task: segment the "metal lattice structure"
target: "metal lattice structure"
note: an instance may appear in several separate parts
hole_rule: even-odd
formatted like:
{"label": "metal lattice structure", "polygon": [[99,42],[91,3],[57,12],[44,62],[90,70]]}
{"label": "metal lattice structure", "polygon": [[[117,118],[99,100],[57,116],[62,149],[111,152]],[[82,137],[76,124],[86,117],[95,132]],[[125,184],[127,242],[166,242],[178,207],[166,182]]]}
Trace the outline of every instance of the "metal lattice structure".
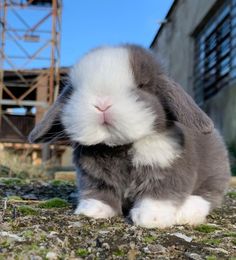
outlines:
{"label": "metal lattice structure", "polygon": [[59,67],[60,61],[60,42],[61,20],[61,0],[0,0],[0,84],[0,142],[26,142],[28,133],[41,118],[58,93],[59,89],[60,75]]}

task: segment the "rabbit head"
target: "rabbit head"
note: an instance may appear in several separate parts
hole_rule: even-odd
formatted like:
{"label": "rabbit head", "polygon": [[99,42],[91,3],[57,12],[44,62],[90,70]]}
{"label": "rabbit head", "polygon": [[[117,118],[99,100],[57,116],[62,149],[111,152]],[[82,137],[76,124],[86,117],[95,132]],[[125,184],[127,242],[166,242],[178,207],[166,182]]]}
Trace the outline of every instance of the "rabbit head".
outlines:
{"label": "rabbit head", "polygon": [[204,133],[212,132],[213,127],[213,123],[207,116],[195,103],[192,99],[182,88],[165,76],[154,56],[151,52],[135,45],[123,45],[115,47],[104,47],[96,49],[86,55],[71,69],[70,76],[70,84],[66,87],[46,114],[43,119],[30,134],[29,139],[32,142],[47,142],[64,133],[73,141],[77,142],[83,145],[91,145],[102,143],[112,146],[127,144],[134,142],[157,131],[162,131],[167,127],[167,122],[178,121],[188,127]]}

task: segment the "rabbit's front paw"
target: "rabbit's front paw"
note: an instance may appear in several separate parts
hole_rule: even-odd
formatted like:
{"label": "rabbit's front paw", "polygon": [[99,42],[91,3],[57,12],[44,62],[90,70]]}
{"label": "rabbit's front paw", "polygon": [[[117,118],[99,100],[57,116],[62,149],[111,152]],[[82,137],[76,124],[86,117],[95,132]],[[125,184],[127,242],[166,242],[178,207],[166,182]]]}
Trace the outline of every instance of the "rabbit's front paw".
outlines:
{"label": "rabbit's front paw", "polygon": [[101,201],[94,199],[83,199],[85,200],[81,200],[75,211],[75,214],[82,214],[86,216],[98,219],[99,218],[109,218],[115,216],[115,212],[112,207],[107,204],[106,204]]}
{"label": "rabbit's front paw", "polygon": [[177,215],[177,224],[179,224],[184,225],[182,224],[197,225],[202,223],[206,221],[206,217],[209,213],[210,209],[210,202],[204,199],[200,196],[198,196],[192,195],[187,198],[183,204],[178,210]]}
{"label": "rabbit's front paw", "polygon": [[148,228],[154,228],[156,227],[161,228],[165,228],[171,226],[175,224],[176,214],[176,208],[171,201],[165,201],[150,199],[151,198],[146,198],[136,203],[136,205],[131,210],[130,214],[133,222],[136,225]]}

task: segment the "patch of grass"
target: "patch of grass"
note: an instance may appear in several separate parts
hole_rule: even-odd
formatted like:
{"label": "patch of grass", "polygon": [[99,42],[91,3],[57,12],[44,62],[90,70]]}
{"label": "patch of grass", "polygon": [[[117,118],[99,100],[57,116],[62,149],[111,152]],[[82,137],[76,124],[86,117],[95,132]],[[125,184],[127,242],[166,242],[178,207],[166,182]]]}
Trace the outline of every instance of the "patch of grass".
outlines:
{"label": "patch of grass", "polygon": [[10,201],[20,201],[23,199],[21,197],[17,196],[9,196],[6,198]]}
{"label": "patch of grass", "polygon": [[215,245],[219,245],[221,243],[221,239],[205,239],[201,241],[202,243],[206,244]]}
{"label": "patch of grass", "polygon": [[122,257],[126,255],[124,251],[125,250],[120,249],[115,250],[113,253],[115,256],[122,256]]}
{"label": "patch of grass", "polygon": [[89,254],[88,250],[83,248],[80,248],[76,250],[76,255],[78,256],[85,257]]}
{"label": "patch of grass", "polygon": [[211,225],[203,224],[202,225],[196,226],[195,229],[196,230],[203,233],[210,233],[215,231],[219,229],[220,228]]}
{"label": "patch of grass", "polygon": [[207,255],[206,260],[217,260],[217,257],[213,255],[212,256],[208,256]]}
{"label": "patch of grass", "polygon": [[156,239],[156,237],[149,235],[151,236],[146,236],[142,239],[147,243],[151,243],[155,241]]}
{"label": "patch of grass", "polygon": [[6,178],[2,177],[1,179],[0,177],[0,183],[2,183],[8,186],[21,185],[25,184],[26,182],[23,180],[19,178]]}
{"label": "patch of grass", "polygon": [[48,200],[47,200],[40,203],[39,203],[38,207],[43,208],[49,208],[47,209],[54,208],[59,208],[68,207],[69,205],[69,204],[66,200],[58,198],[53,198]]}
{"label": "patch of grass", "polygon": [[227,193],[228,196],[233,199],[236,199],[236,192],[235,191],[231,191]]}
{"label": "patch of grass", "polygon": [[236,232],[227,232],[223,234],[225,237],[235,237],[236,239]]}
{"label": "patch of grass", "polygon": [[29,238],[29,239],[33,237],[34,233],[32,230],[27,230],[22,233],[22,234],[25,238]]}
{"label": "patch of grass", "polygon": [[18,206],[17,208],[20,213],[24,215],[38,215],[38,210],[32,207],[25,205],[20,205],[22,206]]}
{"label": "patch of grass", "polygon": [[236,239],[234,239],[231,241],[235,246],[236,244]]}
{"label": "patch of grass", "polygon": [[74,183],[71,181],[57,180],[54,180],[50,181],[50,183],[51,185],[56,187],[66,185],[71,185]]}

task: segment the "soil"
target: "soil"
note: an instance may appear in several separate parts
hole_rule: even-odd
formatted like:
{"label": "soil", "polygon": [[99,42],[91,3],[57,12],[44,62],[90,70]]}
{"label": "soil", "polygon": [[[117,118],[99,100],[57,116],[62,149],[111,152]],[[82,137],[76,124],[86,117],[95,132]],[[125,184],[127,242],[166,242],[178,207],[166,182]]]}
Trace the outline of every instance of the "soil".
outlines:
{"label": "soil", "polygon": [[[70,183],[55,183],[35,182],[21,183],[0,181],[0,260],[21,259],[39,260],[44,259],[127,259],[131,260],[140,259],[191,259],[196,260],[205,259],[209,260],[222,259],[236,260],[236,189],[231,188],[225,197],[222,207],[216,210],[209,216],[206,224],[195,227],[185,226],[178,226],[167,229],[147,229],[134,226],[128,219],[117,217],[107,220],[96,220],[72,214],[76,203],[76,187]],[[68,202],[58,199],[42,205],[42,201],[56,197],[62,198]]]}

